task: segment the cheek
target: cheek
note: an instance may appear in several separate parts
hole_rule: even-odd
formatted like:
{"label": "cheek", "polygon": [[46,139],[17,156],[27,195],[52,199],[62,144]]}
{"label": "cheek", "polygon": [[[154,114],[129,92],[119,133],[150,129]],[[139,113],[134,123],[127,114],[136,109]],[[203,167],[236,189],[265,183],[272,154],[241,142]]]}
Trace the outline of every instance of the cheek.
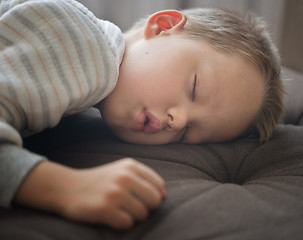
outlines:
{"label": "cheek", "polygon": [[182,93],[178,84],[174,84],[170,82],[163,80],[152,85],[148,88],[148,92],[145,93],[144,96],[150,103],[151,105],[155,105],[165,107],[169,107],[174,104],[176,104],[176,101],[178,101],[182,95]]}
{"label": "cheek", "polygon": [[123,105],[123,99],[120,99],[121,95],[112,94],[105,99],[101,102],[100,110],[103,120],[112,128],[123,125],[125,122],[125,105]]}
{"label": "cheek", "polygon": [[141,96],[146,98],[155,103],[164,102],[168,102],[173,99],[174,99],[180,95],[180,89],[182,84],[180,76],[175,76],[175,74],[167,69],[157,68],[147,72],[141,74],[139,81],[137,81],[139,88],[137,88]]}

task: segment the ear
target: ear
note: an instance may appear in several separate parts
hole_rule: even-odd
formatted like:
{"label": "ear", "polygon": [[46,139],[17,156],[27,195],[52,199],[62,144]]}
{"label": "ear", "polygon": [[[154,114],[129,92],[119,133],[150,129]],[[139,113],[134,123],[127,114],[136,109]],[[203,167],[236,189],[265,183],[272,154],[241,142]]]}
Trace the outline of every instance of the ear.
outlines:
{"label": "ear", "polygon": [[158,12],[157,12],[151,15],[148,20],[145,26],[144,33],[144,37],[147,39],[161,34],[162,33],[169,31],[167,30],[174,31],[178,31],[182,29],[187,21],[185,15],[184,16],[181,12],[174,10],[166,10]]}

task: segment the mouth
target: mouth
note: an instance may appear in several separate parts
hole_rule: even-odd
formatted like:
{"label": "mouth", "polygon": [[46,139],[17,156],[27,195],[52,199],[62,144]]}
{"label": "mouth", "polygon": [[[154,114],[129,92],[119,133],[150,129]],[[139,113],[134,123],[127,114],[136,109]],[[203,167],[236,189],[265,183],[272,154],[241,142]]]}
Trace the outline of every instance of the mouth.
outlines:
{"label": "mouth", "polygon": [[148,133],[154,133],[159,132],[162,128],[162,124],[159,118],[158,118],[154,115],[148,111],[144,108],[137,116],[135,119],[133,127],[134,130],[136,131]]}
{"label": "mouth", "polygon": [[144,126],[148,125],[150,121],[150,120],[146,115],[145,123],[144,121]]}

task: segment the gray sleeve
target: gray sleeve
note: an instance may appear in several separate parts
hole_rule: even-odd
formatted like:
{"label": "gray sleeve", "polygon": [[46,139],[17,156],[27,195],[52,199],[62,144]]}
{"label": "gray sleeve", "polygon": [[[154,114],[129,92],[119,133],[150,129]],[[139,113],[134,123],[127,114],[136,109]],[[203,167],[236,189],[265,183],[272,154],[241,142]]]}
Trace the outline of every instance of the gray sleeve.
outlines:
{"label": "gray sleeve", "polygon": [[30,152],[17,146],[10,144],[1,144],[0,147],[0,206],[8,208],[11,204],[14,196],[18,188],[26,176],[35,165],[39,162],[47,159],[44,157]]}
{"label": "gray sleeve", "polygon": [[0,207],[10,207],[13,198],[16,192],[23,180],[27,175],[32,168],[39,162],[46,159],[45,157],[32,153],[22,148],[22,139],[19,133],[11,126],[0,119]]}

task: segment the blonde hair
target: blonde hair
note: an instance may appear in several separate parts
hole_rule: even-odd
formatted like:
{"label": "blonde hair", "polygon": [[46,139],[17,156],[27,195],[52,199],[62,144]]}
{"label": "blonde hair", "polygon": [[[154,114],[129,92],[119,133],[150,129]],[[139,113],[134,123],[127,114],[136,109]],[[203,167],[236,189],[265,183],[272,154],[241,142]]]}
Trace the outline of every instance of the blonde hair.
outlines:
{"label": "blonde hair", "polygon": [[[181,33],[191,38],[199,40],[203,40],[207,42],[216,49],[220,49],[231,54],[236,54],[250,60],[257,68],[263,77],[265,89],[262,105],[246,133],[250,135],[258,138],[260,142],[265,142],[271,137],[272,133],[284,112],[283,103],[283,96],[284,90],[280,73],[281,69],[280,64],[280,58],[277,49],[272,41],[267,29],[265,22],[261,18],[256,16],[252,13],[241,14],[236,12],[224,9],[202,8],[196,8],[180,11],[187,17],[187,21]],[[137,22],[131,30],[142,28],[147,19]]]}

